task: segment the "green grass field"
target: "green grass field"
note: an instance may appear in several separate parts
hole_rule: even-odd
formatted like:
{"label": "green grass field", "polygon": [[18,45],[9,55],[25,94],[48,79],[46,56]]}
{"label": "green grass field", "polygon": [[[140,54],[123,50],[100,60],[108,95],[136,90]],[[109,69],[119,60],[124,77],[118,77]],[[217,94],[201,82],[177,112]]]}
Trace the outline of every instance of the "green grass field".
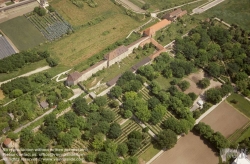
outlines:
{"label": "green grass field", "polygon": [[151,145],[150,146],[145,152],[141,154],[138,158],[141,159],[146,162],[150,160],[152,158],[158,153],[159,153],[160,150],[159,150],[153,147],[155,146]]}
{"label": "green grass field", "polygon": [[46,39],[44,37],[27,19],[23,16],[20,16],[15,18],[0,24],[0,30],[2,30],[9,38],[15,45],[19,50],[25,50],[38,46],[40,43],[45,42]]}
{"label": "green grass field", "polygon": [[[234,93],[230,95],[227,99],[228,102],[237,109],[248,117],[250,118],[250,102],[247,100],[242,96],[238,94]],[[232,100],[236,100],[238,102],[236,103],[231,103]]]}
{"label": "green grass field", "polygon": [[215,16],[230,24],[234,23],[235,24],[239,25],[241,27],[246,30],[249,30],[250,19],[250,5],[249,0],[225,0],[225,1],[214,7],[199,15],[195,15],[197,16],[195,17],[204,18],[202,19]]}
{"label": "green grass field", "polygon": [[170,82],[175,78],[170,78],[168,79],[164,77],[161,75],[155,79],[156,83],[157,81],[158,83],[162,89],[166,90],[167,89],[171,86]]}

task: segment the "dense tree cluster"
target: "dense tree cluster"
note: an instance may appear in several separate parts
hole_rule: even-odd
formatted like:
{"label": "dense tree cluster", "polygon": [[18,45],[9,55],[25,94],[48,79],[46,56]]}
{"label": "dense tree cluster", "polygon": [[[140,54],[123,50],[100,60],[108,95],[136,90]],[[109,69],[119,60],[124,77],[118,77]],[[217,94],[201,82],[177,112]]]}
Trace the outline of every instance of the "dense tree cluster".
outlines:
{"label": "dense tree cluster", "polygon": [[[174,48],[177,55],[180,54],[184,56],[187,59],[194,62],[198,66],[202,67],[211,75],[215,77],[227,76],[229,75],[231,80],[235,83],[238,89],[246,96],[250,94],[250,82],[248,77],[250,74],[250,54],[249,52],[250,42],[248,38],[249,34],[247,31],[243,30],[236,26],[231,26],[229,30],[215,25],[212,23],[205,23],[195,28],[190,31],[188,37],[181,38],[177,38],[175,42],[176,43]],[[199,82],[199,86],[206,88],[208,81],[203,80]]]}
{"label": "dense tree cluster", "polygon": [[213,104],[215,104],[221,101],[223,99],[221,98],[227,95],[233,91],[233,87],[229,84],[224,84],[220,87],[222,88],[212,88],[206,91],[205,93],[205,97],[207,101]]}
{"label": "dense tree cluster", "polygon": [[49,57],[51,55],[46,51],[22,51],[22,52],[14,54],[10,56],[0,60],[0,73],[7,73],[12,72],[18,70],[18,69],[23,67],[25,64],[32,63],[36,62]]}
{"label": "dense tree cluster", "polygon": [[[131,91],[135,91],[136,92],[140,90],[138,89],[141,89],[144,82],[145,82],[145,78],[142,77],[142,76],[131,73],[133,72],[127,71],[119,78],[119,80],[117,82],[117,86],[120,86],[122,90],[123,94],[125,92]],[[113,92],[115,92],[115,90],[111,90],[111,91],[111,94],[115,94],[116,93],[112,93]]]}
{"label": "dense tree cluster", "polygon": [[44,16],[46,14],[46,10],[44,8],[40,7],[35,7],[34,10],[34,12],[40,16]]}
{"label": "dense tree cluster", "polygon": [[210,84],[210,80],[207,78],[203,78],[203,79],[198,81],[197,86],[203,89],[207,88]]}
{"label": "dense tree cluster", "polygon": [[162,149],[164,148],[169,149],[173,147],[174,147],[174,146],[177,142],[177,137],[176,133],[169,129],[165,130],[164,130],[160,132],[157,136],[158,137],[157,142],[156,140],[158,146]]}
{"label": "dense tree cluster", "polygon": [[13,93],[11,92],[19,90],[23,92],[21,93],[26,93],[32,90],[33,89],[30,81],[28,77],[22,77],[15,79],[10,81],[10,82],[2,84],[1,87],[1,88],[5,94],[10,94],[14,96],[12,97],[18,97]]}
{"label": "dense tree cluster", "polygon": [[227,148],[229,146],[229,142],[228,141],[222,134],[218,132],[214,132],[209,125],[207,125],[204,123],[198,123],[194,128],[199,134],[200,135],[207,140],[212,144],[219,150],[225,148]]}

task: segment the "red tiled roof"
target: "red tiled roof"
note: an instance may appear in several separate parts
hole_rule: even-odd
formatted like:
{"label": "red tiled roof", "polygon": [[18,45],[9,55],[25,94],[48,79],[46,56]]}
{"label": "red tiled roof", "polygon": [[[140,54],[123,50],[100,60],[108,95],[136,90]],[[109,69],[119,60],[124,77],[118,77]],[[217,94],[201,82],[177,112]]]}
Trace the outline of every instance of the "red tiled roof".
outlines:
{"label": "red tiled roof", "polygon": [[127,50],[128,52],[128,48],[126,46],[122,45],[123,46],[120,46],[106,55],[105,56],[106,59],[110,61],[111,60],[126,52]]}
{"label": "red tiled roof", "polygon": [[171,24],[171,21],[165,19],[161,21],[148,28],[144,31],[144,35],[145,34],[149,36],[152,35],[152,34],[168,25]]}
{"label": "red tiled roof", "polygon": [[4,145],[7,146],[11,143],[11,139],[10,138],[6,138],[4,141]]}
{"label": "red tiled roof", "polygon": [[181,8],[179,8],[173,11],[174,12],[169,13],[171,17],[173,17],[178,15],[180,15],[178,14],[182,12]]}

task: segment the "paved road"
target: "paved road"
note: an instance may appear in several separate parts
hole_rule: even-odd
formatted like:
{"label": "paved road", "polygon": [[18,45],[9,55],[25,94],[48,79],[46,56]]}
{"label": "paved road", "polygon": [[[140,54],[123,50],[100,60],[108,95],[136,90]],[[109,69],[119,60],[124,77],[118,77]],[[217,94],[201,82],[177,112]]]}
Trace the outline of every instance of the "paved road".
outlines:
{"label": "paved road", "polygon": [[36,73],[38,73],[51,68],[50,66],[43,66],[45,67],[41,67],[37,69],[27,73],[14,78],[1,82],[0,81],[0,86],[4,83],[6,83],[10,81],[19,77],[26,77]]}
{"label": "paved road", "polygon": [[207,5],[200,7],[198,7],[192,10],[193,13],[191,14],[199,14],[215,6],[224,1],[225,0],[215,0],[212,2],[207,4]]}

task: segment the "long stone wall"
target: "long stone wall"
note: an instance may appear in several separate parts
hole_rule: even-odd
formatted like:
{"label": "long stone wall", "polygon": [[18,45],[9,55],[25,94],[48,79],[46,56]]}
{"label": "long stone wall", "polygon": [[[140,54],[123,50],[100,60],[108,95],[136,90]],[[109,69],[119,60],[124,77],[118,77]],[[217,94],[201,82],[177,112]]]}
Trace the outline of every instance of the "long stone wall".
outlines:
{"label": "long stone wall", "polygon": [[107,67],[107,60],[102,60],[104,61],[101,61],[90,67],[86,70],[80,73],[83,75],[77,80],[78,82],[86,80],[92,76],[92,75],[101,70]]}

